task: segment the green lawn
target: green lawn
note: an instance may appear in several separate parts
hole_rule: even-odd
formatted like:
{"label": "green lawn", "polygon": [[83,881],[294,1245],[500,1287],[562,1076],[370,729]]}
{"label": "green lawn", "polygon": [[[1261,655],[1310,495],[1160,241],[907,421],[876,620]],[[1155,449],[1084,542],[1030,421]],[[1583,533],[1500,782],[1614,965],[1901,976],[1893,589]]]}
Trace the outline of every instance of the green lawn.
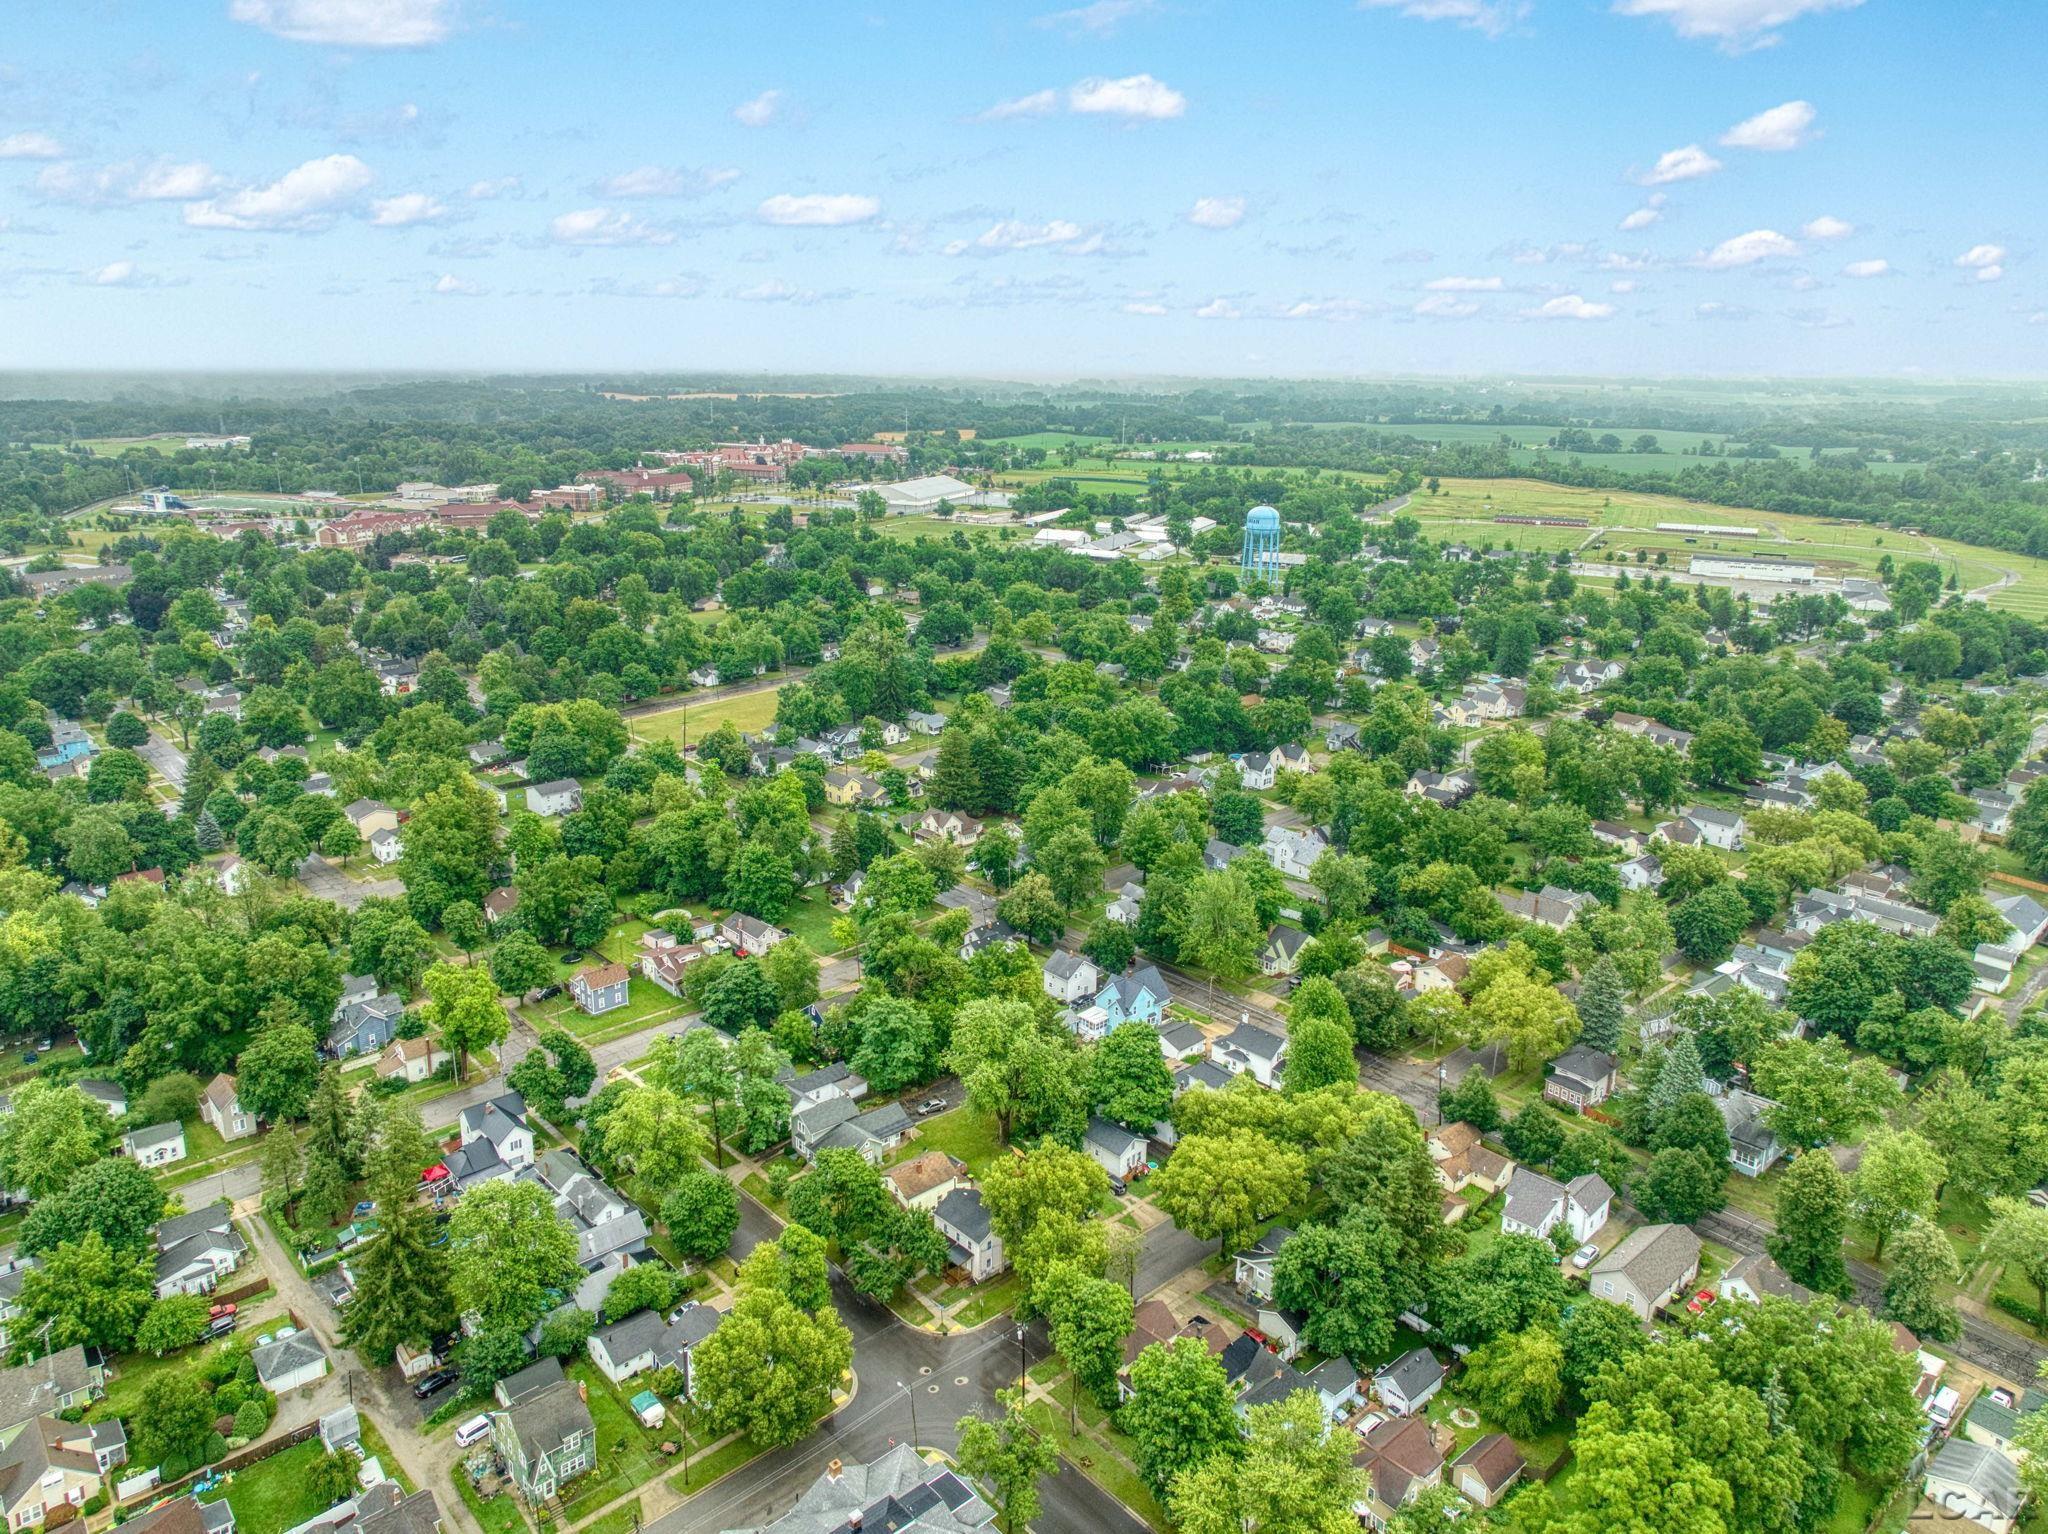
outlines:
{"label": "green lawn", "polygon": [[[580,1039],[600,1034],[611,1036],[636,1030],[659,1018],[685,1011],[687,1005],[636,973],[630,979],[626,1005],[593,1016],[585,1013],[567,993],[547,1002],[522,1009],[537,1028],[559,1026]],[[587,965],[581,963],[567,968],[571,974]]]}
{"label": "green lawn", "polygon": [[672,707],[628,719],[632,738],[645,744],[666,740],[680,745],[701,739],[726,722],[744,734],[765,729],[773,723],[778,707],[779,686],[727,699],[693,703],[683,697]]}
{"label": "green lawn", "polygon": [[985,1167],[1003,1152],[994,1116],[964,1106],[923,1120],[918,1125],[916,1137],[891,1157],[891,1163],[901,1161],[934,1149],[942,1151],[965,1163],[978,1179]]}
{"label": "green lawn", "polygon": [[501,1494],[486,1500],[480,1497],[464,1469],[458,1464],[450,1473],[459,1497],[486,1534],[527,1534],[529,1526],[515,1499],[510,1494]]}
{"label": "green lawn", "polygon": [[778,925],[805,942],[815,953],[822,956],[837,954],[841,946],[832,936],[832,925],[842,914],[832,906],[826,888],[822,885],[805,888]]}
{"label": "green lawn", "polygon": [[1079,1407],[1080,1434],[1069,1429],[1069,1413],[1035,1402],[1025,1415],[1058,1446],[1061,1457],[1136,1513],[1145,1522],[1158,1530],[1172,1527],[1165,1511],[1138,1474],[1131,1459],[1128,1441],[1108,1423],[1098,1404],[1084,1395]]}
{"label": "green lawn", "polygon": [[1014,1307],[1023,1294],[1023,1281],[1012,1271],[1000,1275],[977,1288],[973,1296],[949,1321],[949,1325],[962,1329],[974,1327],[1008,1311]]}
{"label": "green lawn", "polygon": [[233,1473],[224,1491],[204,1497],[205,1502],[225,1499],[233,1509],[238,1529],[274,1531],[292,1528],[325,1511],[328,1503],[310,1488],[310,1472],[327,1452],[316,1437]]}

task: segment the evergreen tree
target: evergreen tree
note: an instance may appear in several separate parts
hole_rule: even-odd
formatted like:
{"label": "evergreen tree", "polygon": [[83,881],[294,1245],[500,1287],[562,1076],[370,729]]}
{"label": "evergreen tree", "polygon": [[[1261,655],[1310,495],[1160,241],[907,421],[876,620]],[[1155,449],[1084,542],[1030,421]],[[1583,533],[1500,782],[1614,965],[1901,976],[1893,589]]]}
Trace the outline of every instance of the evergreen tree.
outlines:
{"label": "evergreen tree", "polygon": [[1846,1177],[1824,1149],[1799,1154],[1782,1175],[1776,1202],[1776,1233],[1768,1244],[1769,1254],[1793,1280],[1816,1292],[1841,1295],[1848,1293],[1848,1280],[1841,1246],[1849,1218],[1850,1190]]}
{"label": "evergreen tree", "polygon": [[376,1145],[369,1158],[368,1187],[382,1218],[382,1235],[355,1259],[356,1299],[342,1314],[344,1336],[378,1363],[389,1362],[400,1343],[416,1348],[424,1346],[453,1322],[444,1248],[435,1244],[439,1233],[432,1211],[418,1198],[419,1172],[434,1159],[434,1149],[413,1111],[393,1104],[383,1113]]}
{"label": "evergreen tree", "polygon": [[1680,1030],[1660,1058],[1655,1083],[1650,1087],[1646,1101],[1648,1116],[1652,1124],[1664,1113],[1688,1095],[1704,1091],[1704,1070],[1698,1047],[1689,1031]]}
{"label": "evergreen tree", "polygon": [[1625,983],[1611,957],[1602,954],[1584,973],[1576,1006],[1581,1023],[1580,1043],[1606,1053],[1617,1053],[1621,1045],[1625,1018]]}
{"label": "evergreen tree", "polygon": [[201,852],[209,854],[219,852],[225,844],[224,832],[210,812],[202,808],[194,823],[194,834],[196,843]]}

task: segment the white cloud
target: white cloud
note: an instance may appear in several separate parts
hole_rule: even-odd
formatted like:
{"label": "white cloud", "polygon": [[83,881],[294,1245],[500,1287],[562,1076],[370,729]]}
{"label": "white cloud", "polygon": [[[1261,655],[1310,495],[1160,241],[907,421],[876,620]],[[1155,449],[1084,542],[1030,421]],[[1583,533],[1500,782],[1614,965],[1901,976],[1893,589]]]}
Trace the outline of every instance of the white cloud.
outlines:
{"label": "white cloud", "polygon": [[1187,216],[1187,221],[1198,227],[1214,230],[1230,229],[1242,221],[1247,209],[1247,201],[1243,196],[1230,195],[1226,196],[1206,196],[1197,199]]}
{"label": "white cloud", "polygon": [[557,216],[549,225],[550,237],[557,243],[585,246],[666,245],[674,242],[674,234],[623,211],[599,207],[581,210]]}
{"label": "white cloud", "polygon": [[1618,279],[1611,283],[1609,289],[1610,293],[1621,295],[1632,294],[1638,290],[1639,284],[1633,279]]}
{"label": "white cloud", "polygon": [[1660,220],[1667,198],[1666,194],[1659,192],[1650,194],[1643,206],[1630,212],[1619,224],[1620,231],[1633,232],[1650,226]]}
{"label": "white cloud", "polygon": [[1330,298],[1298,301],[1280,312],[1280,318],[1292,320],[1309,320],[1333,323],[1349,323],[1374,312],[1377,306],[1352,298]]}
{"label": "white cloud", "polygon": [[769,89],[734,108],[731,115],[738,123],[751,128],[765,127],[779,119],[782,111],[783,92],[778,89]]}
{"label": "white cloud", "polygon": [[224,179],[204,162],[178,162],[162,158],[150,162],[128,161],[91,170],[69,162],[46,167],[36,178],[36,189],[43,197],[99,207],[111,203],[170,200],[189,201],[209,196],[220,188]]}
{"label": "white cloud", "polygon": [[1139,74],[1119,78],[1093,77],[1076,83],[1067,93],[1070,111],[1085,115],[1110,115],[1155,120],[1179,118],[1186,110],[1186,97],[1149,74]]}
{"label": "white cloud", "polygon": [[1360,9],[1391,9],[1406,17],[1428,21],[1449,21],[1462,28],[1477,31],[1490,38],[1499,38],[1530,14],[1531,6],[1527,0],[1358,0]]}
{"label": "white cloud", "polygon": [[698,196],[740,179],[738,169],[719,167],[693,169],[647,165],[606,178],[594,187],[597,195],[613,198],[661,198]]}
{"label": "white cloud", "polygon": [[1195,317],[1203,319],[1219,319],[1234,320],[1240,317],[1241,311],[1226,298],[1218,297],[1195,310]]}
{"label": "white cloud", "polygon": [[734,290],[730,296],[741,301],[809,305],[820,302],[835,295],[796,286],[780,279],[771,278],[744,288]]}
{"label": "white cloud", "polygon": [[764,200],[756,210],[761,222],[779,226],[826,227],[846,226],[870,221],[880,214],[880,202],[872,196],[849,194],[778,194]]}
{"label": "white cloud", "polygon": [[1731,269],[1755,264],[1761,261],[1794,257],[1801,253],[1796,242],[1774,230],[1763,229],[1749,232],[1723,241],[1712,250],[1697,257],[1694,264],[1710,269]]}
{"label": "white cloud", "polygon": [[499,178],[482,180],[471,183],[464,196],[472,200],[492,200],[517,193],[523,188],[521,178],[517,176],[508,176]]}
{"label": "white cloud", "polygon": [[1986,243],[1973,246],[1955,259],[1955,265],[1975,272],[1975,280],[1982,282],[1996,282],[2004,276],[2004,263],[2007,253],[2003,246]]}
{"label": "white cloud", "polygon": [[1169,312],[1164,305],[1149,301],[1132,301],[1124,303],[1121,307],[1121,312],[1135,316],[1154,317],[1164,316]]}
{"label": "white cloud", "polygon": [[1697,305],[1694,311],[1694,317],[1703,320],[1721,320],[1736,321],[1747,320],[1754,312],[1748,308],[1719,301],[1706,301]]}
{"label": "white cloud", "polygon": [[2048,310],[2042,310],[2031,313],[2026,321],[2031,325],[2048,325]]}
{"label": "white cloud", "polygon": [[1550,298],[1533,309],[1522,311],[1526,317],[1546,320],[1555,319],[1581,321],[1596,321],[1611,318],[1616,311],[1614,305],[1588,300],[1576,293]]}
{"label": "white cloud", "polygon": [[1835,311],[1817,307],[1808,307],[1788,311],[1788,315],[1799,327],[1807,329],[1834,329],[1851,327],[1854,322],[1850,316]]}
{"label": "white cloud", "polygon": [[1439,293],[1425,298],[1414,305],[1413,312],[1420,316],[1443,319],[1459,319],[1472,317],[1480,312],[1480,305],[1475,302],[1456,298],[1447,293]]}
{"label": "white cloud", "polygon": [[1892,269],[1887,259],[1875,258],[1855,261],[1847,264],[1842,270],[1842,275],[1854,279],[1871,279],[1888,275]]}
{"label": "white cloud", "polygon": [[1447,276],[1430,280],[1424,284],[1425,289],[1436,292],[1499,292],[1505,288],[1504,280],[1497,276],[1476,277],[1464,276]]}
{"label": "white cloud", "polygon": [[980,114],[983,121],[996,121],[1016,118],[1047,116],[1057,111],[1060,104],[1060,93],[1052,89],[1046,89],[996,104]]}
{"label": "white cloud", "polygon": [[387,198],[374,200],[371,205],[371,223],[377,227],[396,228],[438,221],[446,217],[448,210],[440,200],[427,193],[406,193]]}
{"label": "white cloud", "polygon": [[1732,54],[1772,46],[1781,40],[1778,29],[1805,15],[1858,7],[1863,0],[1615,0],[1613,10],[1621,15],[1665,18],[1682,38],[1709,41]]}
{"label": "white cloud", "polygon": [[1821,215],[1803,225],[1801,231],[1802,237],[1817,241],[1834,241],[1848,238],[1856,232],[1855,226],[1831,215]]}
{"label": "white cloud", "polygon": [[374,179],[369,167],[353,155],[336,154],[304,162],[272,183],[241,188],[220,196],[185,204],[183,219],[188,226],[213,229],[250,230],[302,230],[324,226],[338,209],[354,202]]}
{"label": "white cloud", "polygon": [[982,121],[1049,116],[1063,110],[1079,115],[1105,115],[1164,121],[1182,116],[1186,108],[1186,96],[1147,73],[1118,78],[1090,77],[1077,82],[1065,90],[1046,89],[1001,102],[979,114]]}
{"label": "white cloud", "polygon": [[88,274],[88,280],[96,286],[134,286],[140,284],[141,276],[135,262],[127,260],[119,260],[100,267]]}
{"label": "white cloud", "polygon": [[450,31],[451,0],[232,0],[228,11],[233,20],[253,25],[286,40],[346,47],[373,48],[405,48],[426,46],[443,40]]}
{"label": "white cloud", "polygon": [[1109,37],[1124,21],[1156,11],[1159,0],[1095,0],[1091,4],[1039,16],[1033,20],[1036,26],[1096,37]]}
{"label": "white cloud", "polygon": [[1640,184],[1653,186],[1670,184],[1705,177],[1721,169],[1721,163],[1697,144],[1690,144],[1664,153],[1649,170],[1637,174],[1635,178]]}
{"label": "white cloud", "polygon": [[974,239],[953,241],[945,247],[945,254],[952,256],[967,254],[996,254],[1012,251],[1056,247],[1076,247],[1090,238],[1080,225],[1066,220],[1053,220],[1039,225],[1019,220],[1001,220]]}
{"label": "white cloud", "polygon": [[1733,126],[1722,135],[1719,142],[1722,146],[1769,152],[1785,152],[1797,149],[1809,141],[1811,129],[1818,111],[1809,101],[1794,100],[1766,110]]}
{"label": "white cloud", "polygon": [[22,131],[0,138],[0,160],[53,160],[61,158],[64,152],[58,140],[46,133],[35,131]]}
{"label": "white cloud", "polygon": [[443,274],[433,285],[431,291],[438,296],[479,296],[484,290],[472,281],[458,277],[453,274]]}

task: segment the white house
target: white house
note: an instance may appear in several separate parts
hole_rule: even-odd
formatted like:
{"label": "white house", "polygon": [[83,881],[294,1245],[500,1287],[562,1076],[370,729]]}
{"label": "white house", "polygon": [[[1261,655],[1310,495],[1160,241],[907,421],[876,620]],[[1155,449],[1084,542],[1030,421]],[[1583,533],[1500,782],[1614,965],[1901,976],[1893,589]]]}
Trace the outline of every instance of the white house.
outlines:
{"label": "white house", "polygon": [[1613,1196],[1612,1189],[1596,1174],[1584,1174],[1566,1185],[1524,1166],[1518,1166],[1507,1182],[1502,1218],[1502,1231],[1544,1239],[1561,1223],[1578,1245],[1591,1240],[1608,1221]]}
{"label": "white house", "polygon": [[1374,1388],[1381,1401],[1397,1415],[1410,1416],[1422,1410],[1441,1388],[1447,1372],[1427,1348],[1418,1347],[1378,1370],[1373,1377]]}
{"label": "white house", "polygon": [[1050,955],[1043,966],[1042,985],[1045,993],[1059,1001],[1070,1004],[1092,998],[1100,988],[1102,977],[1096,965],[1083,955],[1060,950]]}
{"label": "white house", "polygon": [[1090,1117],[1084,1137],[1084,1151],[1113,1178],[1128,1180],[1146,1165],[1146,1143],[1144,1138],[1100,1116]]}
{"label": "white house", "polygon": [[1328,842],[1321,832],[1313,828],[1274,826],[1267,831],[1262,849],[1277,870],[1284,875],[1298,879],[1307,879],[1315,863],[1328,848]]}
{"label": "white house", "polygon": [[1695,805],[1687,807],[1680,812],[1679,819],[1690,825],[1704,844],[1726,851],[1739,851],[1745,845],[1746,821],[1740,813],[1707,806]]}
{"label": "white house", "polygon": [[130,1131],[123,1138],[123,1152],[140,1165],[149,1168],[165,1166],[185,1159],[187,1152],[182,1125],[176,1122],[167,1122]]}
{"label": "white house", "polygon": [[200,1096],[198,1107],[202,1120],[214,1128],[224,1141],[233,1141],[253,1135],[257,1130],[256,1116],[243,1108],[239,1101],[236,1079],[224,1072],[215,1076]]}
{"label": "white house", "polygon": [[396,830],[380,829],[370,834],[369,845],[373,859],[379,864],[388,865],[398,862],[403,857],[404,847],[402,838]]}
{"label": "white house", "polygon": [[534,813],[545,816],[559,816],[578,811],[582,808],[582,796],[580,786],[574,779],[558,779],[527,786],[525,793],[527,808]]}
{"label": "white house", "polygon": [[1251,753],[1237,759],[1241,786],[1248,790],[1267,790],[1274,786],[1277,774],[1275,759],[1269,753]]}
{"label": "white house", "polygon": [[1261,1086],[1277,1087],[1286,1056],[1287,1040],[1282,1036],[1250,1023],[1244,1023],[1211,1047],[1211,1061],[1233,1076],[1249,1073]]}

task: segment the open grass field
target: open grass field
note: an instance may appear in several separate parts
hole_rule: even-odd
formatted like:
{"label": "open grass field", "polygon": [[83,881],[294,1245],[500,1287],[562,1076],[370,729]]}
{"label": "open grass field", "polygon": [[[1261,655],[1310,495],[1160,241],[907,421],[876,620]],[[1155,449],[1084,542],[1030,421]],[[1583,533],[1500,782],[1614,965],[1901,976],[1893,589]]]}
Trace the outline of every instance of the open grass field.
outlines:
{"label": "open grass field", "polygon": [[728,721],[742,733],[766,728],[774,721],[780,686],[730,698],[696,703],[680,699],[675,706],[628,719],[633,739],[645,743],[667,740],[682,745],[687,730],[689,740],[698,740]]}

